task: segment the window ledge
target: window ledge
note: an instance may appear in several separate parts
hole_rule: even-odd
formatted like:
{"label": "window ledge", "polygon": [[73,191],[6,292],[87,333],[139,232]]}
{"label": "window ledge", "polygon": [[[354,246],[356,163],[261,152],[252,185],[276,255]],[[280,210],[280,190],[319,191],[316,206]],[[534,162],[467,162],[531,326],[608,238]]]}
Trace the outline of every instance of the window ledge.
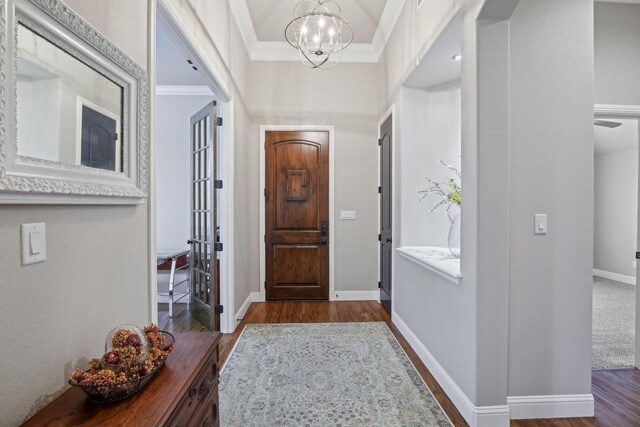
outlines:
{"label": "window ledge", "polygon": [[401,256],[455,284],[459,284],[462,278],[460,270],[460,259],[453,257],[447,248],[422,246],[404,246],[396,249]]}

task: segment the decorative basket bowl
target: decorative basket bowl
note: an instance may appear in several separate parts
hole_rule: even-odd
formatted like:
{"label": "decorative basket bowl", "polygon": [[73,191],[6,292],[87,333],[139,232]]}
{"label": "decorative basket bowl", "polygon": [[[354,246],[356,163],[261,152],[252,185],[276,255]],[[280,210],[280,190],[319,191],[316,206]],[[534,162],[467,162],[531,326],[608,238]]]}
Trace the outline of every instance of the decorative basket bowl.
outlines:
{"label": "decorative basket bowl", "polygon": [[[114,403],[125,399],[137,393],[151,380],[164,365],[166,361],[166,359],[161,363],[155,369],[145,376],[134,379],[128,381],[110,384],[95,384],[89,385],[75,384],[69,379],[69,384],[73,386],[78,387],[84,391],[90,401],[97,403]],[[166,337],[167,344],[175,343],[175,338],[171,333],[164,331],[157,331]]]}

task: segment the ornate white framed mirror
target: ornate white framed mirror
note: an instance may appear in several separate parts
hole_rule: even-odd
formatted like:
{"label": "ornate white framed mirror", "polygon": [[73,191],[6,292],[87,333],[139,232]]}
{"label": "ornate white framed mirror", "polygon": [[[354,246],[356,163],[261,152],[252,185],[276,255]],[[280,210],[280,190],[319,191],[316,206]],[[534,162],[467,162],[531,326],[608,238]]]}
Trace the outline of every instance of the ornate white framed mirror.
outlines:
{"label": "ornate white framed mirror", "polygon": [[0,203],[141,203],[146,200],[148,183],[149,93],[147,72],[59,0],[0,0],[0,145]]}

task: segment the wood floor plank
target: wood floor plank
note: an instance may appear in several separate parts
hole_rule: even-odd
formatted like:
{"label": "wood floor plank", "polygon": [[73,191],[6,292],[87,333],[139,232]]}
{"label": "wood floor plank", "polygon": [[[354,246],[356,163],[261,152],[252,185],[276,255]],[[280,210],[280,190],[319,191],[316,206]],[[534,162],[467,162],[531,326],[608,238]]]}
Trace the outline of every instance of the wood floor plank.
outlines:
{"label": "wood floor plank", "polygon": [[[445,393],[398,330],[392,323],[389,315],[379,303],[371,301],[345,302],[275,301],[277,302],[253,303],[234,333],[223,335],[220,346],[220,359],[222,363],[226,360],[246,324],[273,323],[311,323],[383,321],[387,324],[417,370],[451,419],[455,426],[464,426],[468,425]],[[511,427],[640,427],[640,372],[636,369],[621,369],[619,370],[594,370],[592,375],[595,404],[595,418],[583,418],[530,420],[515,420],[511,422]],[[207,329],[196,320],[191,318],[185,304],[177,304],[174,318],[165,325],[158,323],[167,330],[177,332],[188,331],[203,331]]]}

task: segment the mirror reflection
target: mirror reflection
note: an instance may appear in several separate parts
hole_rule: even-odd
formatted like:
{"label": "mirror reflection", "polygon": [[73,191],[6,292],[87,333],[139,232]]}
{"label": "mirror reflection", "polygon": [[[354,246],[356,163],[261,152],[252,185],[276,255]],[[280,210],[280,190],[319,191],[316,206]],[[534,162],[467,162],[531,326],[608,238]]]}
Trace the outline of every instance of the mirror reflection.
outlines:
{"label": "mirror reflection", "polygon": [[34,32],[21,23],[18,27],[17,92],[17,137],[18,155],[61,163],[122,172],[123,156],[122,125],[123,88],[119,85]]}

